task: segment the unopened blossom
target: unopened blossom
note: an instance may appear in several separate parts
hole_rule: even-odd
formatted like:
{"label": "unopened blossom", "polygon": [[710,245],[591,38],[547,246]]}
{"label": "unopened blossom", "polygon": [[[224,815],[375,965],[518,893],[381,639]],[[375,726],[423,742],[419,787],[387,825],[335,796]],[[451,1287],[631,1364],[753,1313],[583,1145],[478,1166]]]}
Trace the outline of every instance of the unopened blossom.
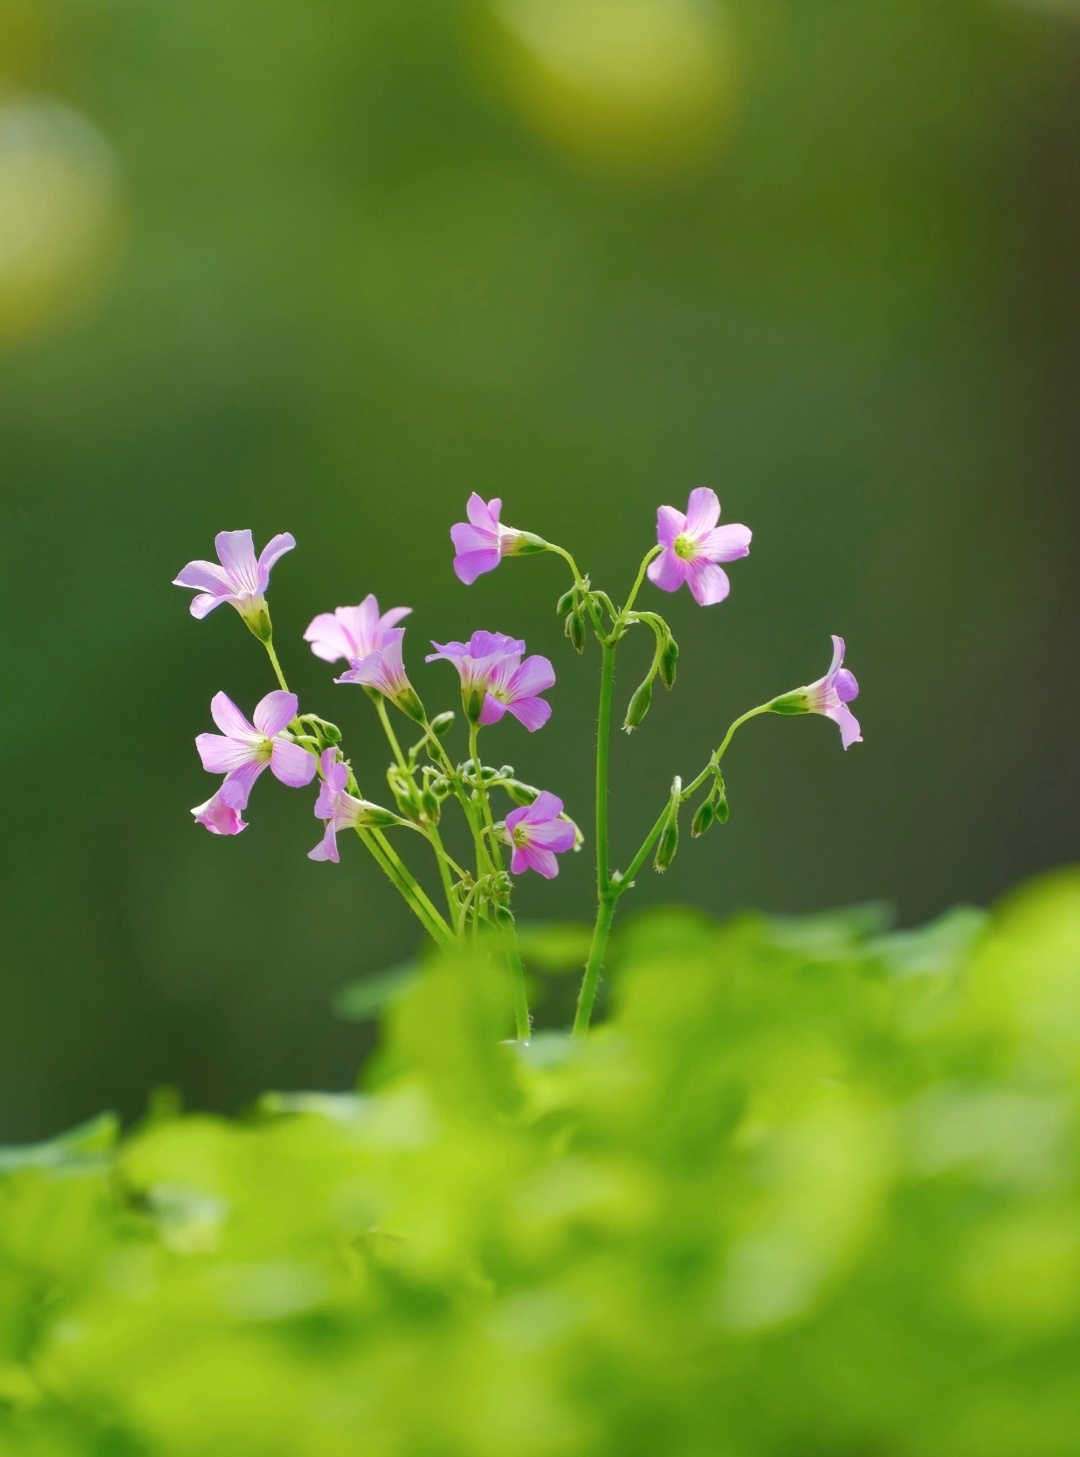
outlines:
{"label": "unopened blossom", "polygon": [[[216,799],[239,813],[246,808],[251,789],[258,777],[269,767],[276,778],[288,787],[304,787],[314,777],[316,766],[313,756],[290,738],[285,730],[298,712],[298,700],[295,694],[276,689],[259,701],[251,723],[224,693],[217,693],[211,702],[211,715],[221,734],[204,733],[197,736],[196,745],[205,770],[226,776]],[[212,827],[204,817],[198,820],[219,833],[236,831],[223,831],[220,826],[227,821],[217,806],[213,812],[218,815],[218,824]]]}
{"label": "unopened blossom", "polygon": [[288,532],[273,537],[256,559],[251,530],[219,532],[215,539],[219,563],[197,560],[187,564],[174,580],[174,585],[196,589],[197,593],[190,603],[191,614],[200,620],[222,602],[232,603],[256,635],[265,638],[269,635],[269,619],[265,598],[272,566],[284,554],[295,547],[295,538]]}
{"label": "unopened blossom", "polygon": [[358,606],[336,608],[335,612],[317,615],[305,631],[304,639],[310,643],[314,654],[327,662],[359,660],[386,647],[389,631],[413,610],[407,607],[395,607],[380,616],[377,598],[371,593]]}
{"label": "unopened blossom", "polygon": [[227,803],[220,790],[205,803],[193,808],[191,812],[196,822],[204,826],[210,833],[221,835],[235,835],[247,828],[247,824],[242,818],[238,809]]}
{"label": "unopened blossom", "polygon": [[350,660],[351,667],[334,682],[341,684],[356,684],[374,689],[392,701],[407,715],[419,721],[423,721],[423,709],[419,699],[409,681],[403,664],[402,647],[405,629],[394,627],[385,631],[383,645],[360,658]]}
{"label": "unopened blossom", "polygon": [[698,488],[690,492],[686,514],[670,506],[660,506],[657,515],[657,539],[662,551],[647,567],[649,579],[662,590],[674,592],[685,582],[699,605],[710,605],[724,601],[730,590],[730,580],[720,565],[748,555],[752,532],[742,524],[719,526],[720,504],[714,491],[708,488]]}
{"label": "unopened blossom", "polygon": [[531,868],[549,880],[558,874],[556,855],[575,848],[578,838],[577,828],[569,819],[561,818],[564,802],[549,791],[542,791],[530,806],[513,809],[505,818],[505,832],[512,849],[511,871],[517,875]]}
{"label": "unopened blossom", "polygon": [[499,497],[486,502],[474,491],[467,502],[468,523],[458,523],[451,527],[451,538],[455,548],[454,569],[460,580],[470,586],[479,575],[495,569],[504,556],[515,554],[530,539],[528,534],[503,525],[499,521],[502,503]]}
{"label": "unopened blossom", "polygon": [[823,677],[813,683],[773,701],[770,706],[775,713],[816,713],[831,718],[840,728],[842,744],[845,751],[851,744],[862,741],[860,725],[847,705],[858,696],[859,688],[854,674],[842,666],[845,653],[845,639],[832,634],[833,655],[829,670]]}
{"label": "unopened blossom", "polygon": [[550,660],[538,654],[523,659],[525,642],[502,634],[476,631],[468,642],[432,643],[437,651],[427,657],[428,662],[442,659],[452,662],[459,672],[466,715],[483,726],[493,724],[509,712],[531,732],[538,730],[550,719],[551,706],[538,695],[555,685],[555,673]]}
{"label": "unopened blossom", "polygon": [[314,810],[316,817],[327,822],[322,841],[308,853],[309,860],[339,862],[340,857],[337,845],[337,832],[344,829],[356,829],[368,826],[385,826],[396,822],[396,816],[374,804],[351,795],[346,788],[349,778],[348,766],[341,762],[336,748],[328,748],[323,753],[320,760],[323,776]]}

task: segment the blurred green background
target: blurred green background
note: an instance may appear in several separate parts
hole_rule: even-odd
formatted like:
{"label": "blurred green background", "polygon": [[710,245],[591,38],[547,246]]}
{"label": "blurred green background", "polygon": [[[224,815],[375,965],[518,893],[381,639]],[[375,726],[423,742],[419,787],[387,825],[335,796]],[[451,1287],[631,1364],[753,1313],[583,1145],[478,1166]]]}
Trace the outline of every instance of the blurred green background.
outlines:
{"label": "blurred green background", "polygon": [[[554,558],[513,561],[467,590],[452,576],[447,532],[471,490],[504,497],[507,521],[565,543],[616,597],[652,540],[655,508],[707,483],[756,539],[722,608],[663,598],[682,649],[680,685],[617,750],[616,860],[628,858],[674,770],[694,770],[735,712],[825,671],[831,631],[847,637],[866,743],[843,756],[831,724],[776,719],[752,726],[730,756],[731,821],[638,895],[791,912],[885,896],[909,924],[961,899],[985,902],[1020,876],[1076,856],[1077,385],[1080,374],[1080,7],[990,0],[730,0],[414,0],[269,7],[235,0],[0,0],[0,575],[4,693],[0,1123],[5,1140],[48,1133],[107,1104],[133,1116],[153,1084],[174,1083],[194,1105],[235,1108],[266,1087],[347,1086],[366,1042],[329,1011],[335,988],[412,952],[414,925],[356,848],[336,870],[304,859],[318,835],[309,797],[260,783],[244,837],[217,841],[194,828],[187,810],[210,793],[192,745],[220,688],[248,707],[271,686],[260,650],[226,609],[197,625],[170,579],[224,527],[295,532],[300,548],[276,568],[272,597],[279,650],[306,706],[341,723],[372,787],[383,756],[362,694],[336,688],[299,638],[311,616],[375,591],[384,606],[410,603],[411,664],[429,706],[452,702],[449,670],[418,667],[428,636],[465,636],[478,625],[523,635],[561,671],[550,728],[529,739],[512,722],[491,732],[492,748],[588,822],[595,658],[566,651],[552,607],[567,582]],[[587,916],[592,872],[584,854],[553,885],[521,884],[525,915]],[[646,642],[629,646],[618,686],[628,696]]]}

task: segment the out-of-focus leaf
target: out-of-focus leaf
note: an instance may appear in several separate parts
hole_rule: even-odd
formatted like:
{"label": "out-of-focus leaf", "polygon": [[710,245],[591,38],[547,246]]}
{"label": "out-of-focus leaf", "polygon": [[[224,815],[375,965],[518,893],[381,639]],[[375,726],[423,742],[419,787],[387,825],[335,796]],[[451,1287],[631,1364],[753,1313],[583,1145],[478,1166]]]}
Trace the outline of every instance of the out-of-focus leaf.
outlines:
{"label": "out-of-focus leaf", "polygon": [[418,976],[421,963],[413,960],[348,984],[335,995],[333,1007],[337,1015],[346,1021],[365,1022],[377,1019],[392,1001],[398,997]]}

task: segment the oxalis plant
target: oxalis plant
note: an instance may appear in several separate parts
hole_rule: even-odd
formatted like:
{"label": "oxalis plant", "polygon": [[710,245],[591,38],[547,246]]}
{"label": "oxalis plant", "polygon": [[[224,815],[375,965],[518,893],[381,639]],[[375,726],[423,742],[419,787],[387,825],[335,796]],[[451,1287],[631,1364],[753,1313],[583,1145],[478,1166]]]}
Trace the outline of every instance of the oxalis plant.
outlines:
{"label": "oxalis plant", "polygon": [[[197,735],[196,745],[206,771],[224,776],[215,794],[192,811],[196,822],[219,836],[240,834],[252,787],[265,768],[291,789],[319,782],[314,814],[326,827],[309,859],[339,862],[338,833],[353,830],[436,944],[449,946],[490,927],[499,933],[514,980],[517,1037],[525,1042],[531,1033],[526,983],[511,910],[514,878],[531,870],[549,879],[558,874],[558,855],[582,848],[583,835],[556,794],[522,781],[512,767],[484,764],[480,732],[509,713],[530,733],[541,730],[552,712],[543,695],[556,681],[547,657],[527,654],[524,640],[478,629],[467,642],[436,643],[425,662],[447,662],[458,672],[469,756],[457,761],[448,748],[455,712],[429,713],[404,668],[405,606],[381,613],[375,596],[315,617],[303,635],[314,654],[327,662],[348,664],[336,683],[361,687],[369,697],[393,755],[386,777],[393,808],[367,799],[343,750],[341,730],[323,716],[301,711],[278,659],[267,597],[271,568],[296,542],[290,533],[279,534],[256,556],[251,531],[221,532],[215,539],[219,562],[192,561],[174,583],[196,591],[190,612],[200,620],[223,602],[231,603],[265,650],[279,686],[256,705],[250,721],[224,692],[214,695],[209,710],[220,733]],[[685,513],[665,504],[657,510],[657,542],[646,552],[622,606],[593,585],[566,548],[500,522],[501,501],[469,497],[466,522],[451,527],[455,573],[467,586],[511,557],[553,552],[567,564],[573,580],[556,605],[572,648],[582,654],[591,632],[601,648],[595,789],[596,920],[573,1023],[577,1035],[588,1030],[615,910],[649,859],[663,873],[676,857],[683,806],[699,795],[689,830],[695,840],[729,815],[721,764],[739,728],[760,714],[823,714],[838,723],[844,749],[862,738],[849,705],[859,692],[855,677],[843,665],[845,642],[834,635],[832,663],[824,677],[752,708],[735,719],[700,772],[687,782],[677,775],[655,821],[623,871],[612,867],[608,830],[609,764],[617,651],[625,635],[640,627],[654,634],[655,647],[648,674],[629,699],[622,725],[628,733],[639,727],[648,713],[657,679],[669,691],[675,684],[679,648],[662,614],[636,606],[645,581],[670,594],[685,585],[701,607],[722,603],[731,589],[722,565],[748,555],[752,533],[744,524],[719,525],[720,503],[711,488],[692,490]],[[403,860],[393,840],[401,830],[423,837],[434,853],[446,906],[436,906]],[[464,867],[448,852],[439,827],[446,807],[456,803],[472,839],[474,863]],[[391,710],[403,719],[411,732],[399,738]]]}

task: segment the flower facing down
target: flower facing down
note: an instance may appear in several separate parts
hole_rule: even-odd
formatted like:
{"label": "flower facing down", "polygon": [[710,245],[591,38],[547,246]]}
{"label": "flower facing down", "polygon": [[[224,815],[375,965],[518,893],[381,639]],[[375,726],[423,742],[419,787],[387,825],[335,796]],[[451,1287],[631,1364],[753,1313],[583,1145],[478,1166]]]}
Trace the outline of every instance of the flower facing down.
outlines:
{"label": "flower facing down", "polygon": [[719,526],[720,504],[714,490],[699,488],[690,492],[686,515],[670,506],[660,506],[657,515],[657,540],[662,552],[647,566],[648,578],[662,590],[674,592],[685,582],[699,605],[710,605],[724,601],[730,590],[730,580],[719,564],[748,556],[752,533],[746,526],[739,524]]}
{"label": "flower facing down", "polygon": [[416,721],[423,722],[423,708],[406,674],[403,663],[402,646],[405,628],[390,628],[384,631],[382,646],[375,648],[360,658],[351,659],[351,668],[334,681],[339,684],[357,684],[375,690],[391,700],[403,712]]}
{"label": "flower facing down", "polygon": [[848,706],[859,694],[858,682],[852,672],[842,666],[845,653],[845,643],[841,637],[832,634],[833,656],[828,673],[813,683],[773,701],[770,705],[771,711],[784,714],[816,713],[831,718],[840,728],[842,745],[845,750],[853,743],[862,742],[860,725]]}
{"label": "flower facing down", "polygon": [[534,654],[522,661],[526,643],[502,634],[477,630],[467,642],[432,643],[437,651],[427,657],[426,661],[446,660],[452,662],[459,671],[466,717],[482,725],[492,725],[509,712],[533,733],[550,719],[551,706],[538,695],[555,685],[555,672],[549,659]]}
{"label": "flower facing down", "polygon": [[[211,703],[211,714],[221,734],[199,734],[195,742],[205,770],[227,776],[216,796],[193,812],[197,821],[216,834],[235,834],[245,827],[239,815],[245,809],[255,780],[269,767],[276,778],[289,787],[303,787],[313,779],[316,767],[314,758],[284,732],[298,710],[297,696],[277,689],[264,697],[254,711],[253,722],[249,722],[225,693],[217,693]],[[235,811],[235,822],[227,812]]]}
{"label": "flower facing down", "polygon": [[337,832],[343,829],[357,829],[369,826],[384,826],[397,823],[397,817],[390,812],[348,793],[349,768],[340,759],[336,748],[328,748],[323,753],[320,761],[323,775],[314,811],[316,817],[327,822],[323,840],[307,854],[309,859],[339,863],[340,857],[337,845]]}
{"label": "flower facing down", "polygon": [[531,549],[544,550],[544,545],[531,535],[500,524],[501,498],[495,498],[485,503],[475,491],[467,502],[468,523],[455,523],[450,532],[455,551],[454,572],[464,584],[471,585],[480,575],[495,569],[503,557]]}
{"label": "flower facing down", "polygon": [[373,652],[382,650],[387,644],[389,633],[413,609],[405,607],[392,608],[380,616],[377,598],[371,593],[358,606],[340,607],[333,613],[320,614],[309,624],[303,638],[310,643],[314,654],[327,662],[361,660]]}
{"label": "flower facing down", "polygon": [[564,803],[552,793],[543,790],[530,806],[512,810],[505,818],[506,837],[512,848],[511,871],[518,875],[531,868],[549,880],[558,874],[556,855],[574,849],[578,840],[578,828],[569,820],[561,817]]}
{"label": "flower facing down", "polygon": [[229,602],[238,610],[253,633],[264,640],[269,637],[270,625],[265,598],[272,566],[284,554],[296,546],[294,537],[287,532],[274,536],[256,559],[251,530],[220,532],[214,540],[220,563],[198,560],[188,563],[174,580],[174,585],[196,589],[197,593],[190,603],[191,614],[200,620],[222,602]]}
{"label": "flower facing down", "polygon": [[239,810],[227,803],[222,791],[218,791],[205,803],[192,809],[191,813],[197,823],[202,825],[211,833],[219,835],[235,835],[247,828],[247,824],[242,818]]}

